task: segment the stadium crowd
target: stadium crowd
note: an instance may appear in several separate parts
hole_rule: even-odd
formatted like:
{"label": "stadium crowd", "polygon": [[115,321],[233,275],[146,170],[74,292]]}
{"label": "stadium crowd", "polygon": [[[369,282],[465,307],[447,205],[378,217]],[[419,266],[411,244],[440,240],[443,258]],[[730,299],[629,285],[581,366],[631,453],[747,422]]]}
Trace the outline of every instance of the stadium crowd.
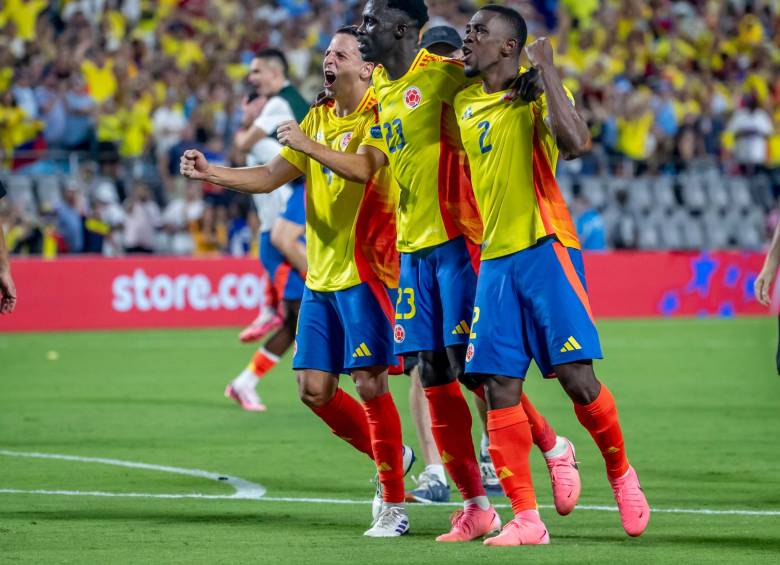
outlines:
{"label": "stadium crowd", "polygon": [[[359,21],[361,3],[351,0],[206,1],[202,0],[7,0],[0,14],[0,158],[6,175],[38,182],[34,206],[6,205],[0,212],[11,252],[32,254],[157,252],[181,254],[249,253],[254,245],[257,220],[250,200],[199,182],[187,182],[178,175],[178,159],[185,148],[198,147],[213,161],[242,165],[244,157],[232,144],[250,91],[245,75],[254,53],[265,47],[278,47],[288,57],[291,81],[311,101],[321,89],[321,54],[338,26]],[[655,198],[631,208],[634,181],[643,181],[650,191],[660,184],[672,196],[669,205],[687,208],[683,226],[690,217],[702,217],[703,233],[688,235],[688,244],[758,246],[779,215],[767,214],[780,190],[780,4],[773,0],[634,0],[541,0],[510,2],[529,22],[531,37],[551,36],[557,60],[595,139],[594,150],[584,158],[561,164],[558,172],[564,192],[572,201],[586,248],[663,246],[664,230],[642,233],[642,219],[627,224],[623,209],[652,216]],[[735,225],[751,221],[759,238],[724,232],[719,239],[707,231],[709,204],[736,177],[749,195]],[[449,25],[462,31],[470,15],[484,2],[429,0],[430,26]],[[728,216],[731,197],[727,193],[717,214]],[[606,189],[587,180],[609,178]],[[702,178],[700,194],[690,188]],[[60,185],[43,190],[53,177]]]}

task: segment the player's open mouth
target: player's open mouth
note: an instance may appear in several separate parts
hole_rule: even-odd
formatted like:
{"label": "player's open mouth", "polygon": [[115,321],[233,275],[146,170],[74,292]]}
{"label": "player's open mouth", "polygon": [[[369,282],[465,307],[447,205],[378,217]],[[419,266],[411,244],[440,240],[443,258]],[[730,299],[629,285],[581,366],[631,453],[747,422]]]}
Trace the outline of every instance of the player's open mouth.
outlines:
{"label": "player's open mouth", "polygon": [[462,54],[463,52],[462,59],[464,61],[466,61],[471,53],[472,53],[471,49],[468,48],[464,46],[462,49]]}
{"label": "player's open mouth", "polygon": [[325,71],[324,74],[324,80],[323,87],[328,88],[332,87],[336,80],[336,74],[331,71]]}

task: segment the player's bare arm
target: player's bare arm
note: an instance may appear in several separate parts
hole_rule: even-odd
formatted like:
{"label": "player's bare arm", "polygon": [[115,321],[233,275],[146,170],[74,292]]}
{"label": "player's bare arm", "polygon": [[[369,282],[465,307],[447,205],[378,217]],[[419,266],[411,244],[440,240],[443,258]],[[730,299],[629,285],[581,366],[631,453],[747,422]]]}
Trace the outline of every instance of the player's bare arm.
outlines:
{"label": "player's bare arm", "polygon": [[200,150],[186,150],[180,159],[180,174],[194,180],[201,180],[240,192],[251,194],[269,193],[303,174],[298,169],[281,157],[275,157],[266,165],[251,167],[234,168],[211,165]]}
{"label": "player's bare arm", "polygon": [[769,294],[771,285],[776,275],[778,267],[780,264],[780,225],[779,223],[774,232],[768,253],[767,254],[761,271],[755,281],[754,286],[754,290],[755,296],[759,303],[765,306],[770,305],[770,298]]}
{"label": "player's bare arm", "polygon": [[2,226],[0,226],[0,314],[12,313],[16,305],[17,296],[15,286],[11,274],[10,263],[8,259],[8,254],[5,242],[5,237],[3,233]]}
{"label": "player's bare arm", "polygon": [[559,74],[554,65],[554,58],[552,46],[546,37],[541,37],[526,47],[526,53],[531,63],[539,72],[541,76],[548,107],[550,122],[550,127],[559,149],[562,157],[567,160],[576,158],[588,152],[592,146],[592,141],[586,123],[578,113],[568,98]]}
{"label": "player's bare arm", "polygon": [[281,124],[277,132],[279,142],[305,154],[331,170],[335,174],[349,181],[365,184],[374,176],[379,169],[387,163],[387,157],[376,148],[368,146],[360,146],[356,153],[349,153],[336,151],[310,138],[303,132],[295,121],[289,121]]}

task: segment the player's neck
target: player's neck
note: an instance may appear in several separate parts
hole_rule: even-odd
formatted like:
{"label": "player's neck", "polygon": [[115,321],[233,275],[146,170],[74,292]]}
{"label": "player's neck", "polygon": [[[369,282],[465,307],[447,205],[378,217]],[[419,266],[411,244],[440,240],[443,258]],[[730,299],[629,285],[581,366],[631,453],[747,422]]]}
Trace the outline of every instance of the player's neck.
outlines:
{"label": "player's neck", "polygon": [[401,41],[395,49],[384,54],[383,59],[380,63],[385,68],[388,75],[391,80],[396,80],[405,74],[409,69],[414,61],[418,51],[417,45],[409,41]]}
{"label": "player's neck", "polygon": [[334,96],[334,111],[337,117],[344,117],[352,113],[356,110],[363,98],[367,87],[362,83],[359,85],[345,93],[340,93]]}
{"label": "player's neck", "polygon": [[482,73],[483,87],[486,93],[490,94],[505,90],[511,87],[513,81],[517,78],[519,62],[502,61]]}

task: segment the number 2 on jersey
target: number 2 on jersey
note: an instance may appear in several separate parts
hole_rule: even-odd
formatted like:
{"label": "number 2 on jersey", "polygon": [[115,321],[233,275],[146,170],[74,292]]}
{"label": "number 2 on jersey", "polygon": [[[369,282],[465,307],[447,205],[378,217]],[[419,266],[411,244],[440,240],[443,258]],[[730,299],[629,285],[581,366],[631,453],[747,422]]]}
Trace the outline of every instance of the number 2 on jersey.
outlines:
{"label": "number 2 on jersey", "polygon": [[[386,142],[390,153],[393,153],[402,149],[405,145],[405,137],[404,137],[401,119],[397,118],[390,123],[388,122],[382,124],[386,131]],[[393,133],[395,133],[397,137],[397,141],[393,144]]]}
{"label": "number 2 on jersey", "polygon": [[479,139],[479,143],[482,154],[489,152],[492,148],[492,144],[486,144],[486,140],[490,127],[490,123],[487,121],[482,121],[477,124],[478,128],[482,130]]}

